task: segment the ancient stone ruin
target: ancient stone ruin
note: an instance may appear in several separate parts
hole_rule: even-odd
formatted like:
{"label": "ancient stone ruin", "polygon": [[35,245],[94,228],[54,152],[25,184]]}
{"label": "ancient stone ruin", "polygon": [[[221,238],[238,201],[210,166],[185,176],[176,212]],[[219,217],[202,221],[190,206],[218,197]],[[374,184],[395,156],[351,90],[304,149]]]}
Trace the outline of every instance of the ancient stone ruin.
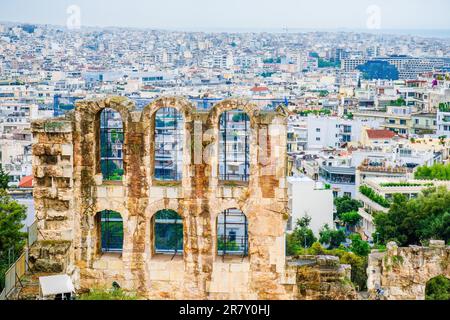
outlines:
{"label": "ancient stone ruin", "polygon": [[[427,281],[437,276],[443,275],[450,278],[450,247],[445,247],[445,241],[431,240],[428,247],[412,246],[399,248],[395,242],[388,243],[386,252],[374,252],[370,254],[367,272],[368,276],[368,289],[373,299],[376,298],[391,300],[425,300],[425,290]],[[379,293],[381,289],[382,294]]]}
{"label": "ancient stone ruin", "polygon": [[[288,218],[286,184],[286,114],[281,106],[269,111],[261,109],[244,99],[231,99],[220,102],[208,110],[196,109],[185,98],[169,97],[160,98],[138,111],[133,101],[121,97],[113,97],[102,100],[77,101],[75,110],[61,118],[36,121],[31,125],[34,137],[33,153],[34,197],[39,233],[38,242],[31,252],[30,260],[39,272],[65,272],[71,275],[78,289],[109,287],[115,281],[124,289],[137,291],[141,296],[152,299],[287,299],[320,298],[320,294],[313,294],[314,286],[304,287],[320,274],[298,275],[300,268],[286,264],[285,249],[285,226]],[[247,181],[228,181],[219,175],[219,120],[222,113],[237,109],[244,111],[249,116],[249,172]],[[183,116],[182,174],[180,179],[172,181],[155,179],[155,135],[156,129],[155,114],[162,108],[173,108]],[[100,142],[100,115],[105,108],[117,111],[123,123],[123,148],[115,155],[123,158],[123,175],[118,179],[106,180],[102,173],[102,154]],[[238,210],[245,215],[245,251],[237,255],[228,255],[218,240],[219,215],[230,209]],[[169,209],[178,214],[182,234],[181,249],[173,254],[160,254],[155,245],[156,212]],[[109,209],[118,214],[114,219],[122,221],[120,252],[104,252],[102,242],[104,237],[102,213]],[[329,284],[342,283],[345,275],[340,267],[336,267],[338,276],[330,278]],[[337,294],[334,298],[351,297],[349,293]]]}

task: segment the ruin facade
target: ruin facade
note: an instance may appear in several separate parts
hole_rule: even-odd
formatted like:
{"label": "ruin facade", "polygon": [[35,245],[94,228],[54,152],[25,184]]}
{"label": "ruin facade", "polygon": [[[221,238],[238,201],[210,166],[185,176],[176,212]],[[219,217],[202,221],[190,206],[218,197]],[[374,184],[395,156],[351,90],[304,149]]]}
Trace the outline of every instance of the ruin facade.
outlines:
{"label": "ruin facade", "polygon": [[426,285],[429,280],[437,276],[444,276],[450,279],[450,247],[446,246],[444,241],[435,240],[431,240],[428,247],[415,246],[403,247],[398,247],[395,242],[388,243],[386,252],[372,252],[369,256],[368,269],[367,267],[368,280],[367,284],[369,292],[374,299],[377,295],[377,291],[383,293],[378,298],[390,300],[424,300]]}
{"label": "ruin facade", "polygon": [[[131,100],[121,97],[111,97],[106,99],[77,101],[74,111],[61,118],[36,121],[31,125],[34,137],[33,154],[34,196],[39,233],[38,242],[30,252],[34,268],[41,271],[64,272],[70,274],[77,288],[109,287],[115,281],[124,289],[136,291],[142,296],[151,299],[295,299],[300,298],[298,268],[287,265],[285,253],[285,226],[288,219],[286,173],[287,160],[286,147],[286,114],[282,107],[270,111],[262,110],[245,99],[229,99],[218,103],[208,110],[197,110],[185,98],[165,97],[157,99],[139,111]],[[249,116],[249,180],[241,182],[222,180],[219,175],[218,161],[219,139],[219,117],[223,112],[238,109]],[[174,108],[183,115],[184,129],[182,178],[178,181],[163,181],[155,179],[155,113],[162,108]],[[100,113],[106,108],[117,111],[123,120],[123,177],[116,181],[106,181],[102,175],[100,160]],[[217,215],[229,209],[237,209],[244,213],[248,226],[248,246],[246,255],[218,255]],[[158,254],[155,249],[155,213],[165,209],[175,211],[182,219],[183,241],[182,254]],[[123,221],[123,247],[120,253],[102,253],[99,213],[105,210],[112,210],[120,214]],[[342,283],[341,271],[335,281]]]}

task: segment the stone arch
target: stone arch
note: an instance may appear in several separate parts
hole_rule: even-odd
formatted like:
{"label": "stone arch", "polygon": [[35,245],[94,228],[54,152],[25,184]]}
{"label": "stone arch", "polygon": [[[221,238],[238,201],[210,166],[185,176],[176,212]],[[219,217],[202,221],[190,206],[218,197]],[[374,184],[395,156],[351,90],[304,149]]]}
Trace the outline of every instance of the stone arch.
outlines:
{"label": "stone arch", "polygon": [[[124,175],[126,175],[127,165],[127,151],[126,147],[128,140],[128,135],[129,123],[131,120],[131,113],[135,110],[135,106],[134,102],[124,97],[113,97],[99,100],[89,100],[77,101],[75,104],[75,118],[78,132],[83,133],[78,137],[79,141],[80,154],[84,154],[83,159],[91,159],[95,164],[95,170],[94,175],[101,173],[100,154],[100,117],[103,110],[107,108],[115,111],[120,114],[122,121],[123,134],[124,138],[123,145],[123,161]],[[92,138],[94,138],[94,145],[92,145]],[[86,155],[92,155],[90,157]]]}
{"label": "stone arch", "polygon": [[120,213],[124,221],[127,220],[129,216],[126,204],[121,200],[114,198],[107,197],[105,198],[97,198],[96,201],[96,206],[95,204],[96,210],[91,212],[95,216],[96,213],[102,211],[106,210],[110,210],[115,211]]}
{"label": "stone arch", "polygon": [[221,115],[225,112],[235,110],[241,110],[249,117],[250,123],[248,144],[249,146],[249,175],[249,185],[256,175],[257,151],[257,140],[258,133],[257,124],[259,112],[259,108],[254,104],[245,99],[226,99],[214,105],[210,111],[207,118],[206,127],[207,130],[204,136],[204,140],[209,143],[209,153],[210,159],[208,159],[210,167],[211,176],[215,177],[215,181],[219,181],[219,154],[220,132],[220,126],[219,122]]}
{"label": "stone arch", "polygon": [[182,178],[188,180],[188,169],[191,157],[191,142],[193,115],[194,107],[187,99],[176,97],[161,97],[144,107],[141,116],[141,121],[143,125],[144,141],[144,162],[147,175],[150,179],[149,186],[154,177],[155,171],[155,119],[157,111],[163,108],[173,108],[183,115],[184,128],[183,163]]}
{"label": "stone arch", "polygon": [[184,118],[186,122],[192,121],[193,112],[195,107],[185,98],[181,97],[176,97],[168,96],[166,97],[161,97],[156,99],[144,107],[141,116],[141,120],[146,126],[151,125],[149,121],[151,118],[159,109],[167,107],[173,108],[177,109],[180,113],[182,113]]}
{"label": "stone arch", "polygon": [[[133,101],[125,97],[120,97],[117,96],[104,99],[83,100],[75,102],[75,114],[86,117],[92,117],[96,115],[104,109],[109,108],[119,112],[124,122],[127,122],[133,111],[135,111],[135,105]],[[82,120],[81,118],[76,120]]]}
{"label": "stone arch", "polygon": [[208,117],[208,123],[209,127],[213,127],[218,124],[219,118],[222,113],[226,111],[237,110],[241,110],[249,116],[252,129],[256,126],[256,119],[259,114],[259,109],[256,104],[252,103],[247,99],[239,98],[234,99],[226,99],[219,102],[213,106],[209,112]]}
{"label": "stone arch", "polygon": [[161,210],[172,210],[178,212],[178,213],[183,219],[186,218],[184,210],[182,208],[178,199],[167,199],[163,198],[156,201],[153,201],[148,204],[146,212],[147,212],[147,216],[151,219],[154,215],[157,212]]}

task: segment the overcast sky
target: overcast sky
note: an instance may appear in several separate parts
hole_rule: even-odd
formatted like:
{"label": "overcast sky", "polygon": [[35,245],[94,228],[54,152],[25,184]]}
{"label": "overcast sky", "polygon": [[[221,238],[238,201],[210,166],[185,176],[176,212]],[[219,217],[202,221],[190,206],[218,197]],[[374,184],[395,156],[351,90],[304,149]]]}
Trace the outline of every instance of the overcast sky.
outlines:
{"label": "overcast sky", "polygon": [[0,21],[27,22],[45,24],[66,25],[68,20],[67,8],[71,5],[79,5],[81,26],[113,26],[180,29],[281,29],[285,28],[330,29],[365,29],[369,19],[374,18],[374,4],[381,14],[375,20],[381,29],[450,29],[450,1],[445,0],[252,0],[0,0]]}

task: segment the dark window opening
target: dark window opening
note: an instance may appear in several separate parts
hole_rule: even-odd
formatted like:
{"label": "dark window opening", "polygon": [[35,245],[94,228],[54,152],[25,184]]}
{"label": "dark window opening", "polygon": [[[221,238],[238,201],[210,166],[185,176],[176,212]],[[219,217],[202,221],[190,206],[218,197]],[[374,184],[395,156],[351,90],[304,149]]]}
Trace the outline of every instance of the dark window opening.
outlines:
{"label": "dark window opening", "polygon": [[123,164],[123,149],[124,135],[122,119],[119,113],[111,109],[107,108],[102,111],[100,118],[100,157],[101,171],[103,176],[103,180],[116,181],[121,181],[124,173]]}
{"label": "dark window opening", "polygon": [[155,253],[172,254],[183,254],[183,221],[181,217],[175,211],[171,210],[161,210],[156,213],[154,219],[154,227]]}
{"label": "dark window opening", "polygon": [[248,255],[248,224],[247,219],[244,213],[237,209],[229,209],[219,214],[217,221],[217,249],[219,255],[240,255],[244,257]]}
{"label": "dark window opening", "polygon": [[100,213],[101,245],[101,252],[122,252],[123,246],[123,221],[120,213],[113,211],[109,210],[105,210]]}
{"label": "dark window opening", "polygon": [[248,181],[250,168],[249,159],[249,143],[250,121],[247,114],[240,110],[233,110],[231,111],[227,111],[221,114],[219,121],[219,176],[220,180]]}
{"label": "dark window opening", "polygon": [[182,176],[183,162],[183,148],[184,140],[183,117],[175,108],[162,108],[156,112],[155,119],[155,157],[154,178],[160,180],[181,180]]}

